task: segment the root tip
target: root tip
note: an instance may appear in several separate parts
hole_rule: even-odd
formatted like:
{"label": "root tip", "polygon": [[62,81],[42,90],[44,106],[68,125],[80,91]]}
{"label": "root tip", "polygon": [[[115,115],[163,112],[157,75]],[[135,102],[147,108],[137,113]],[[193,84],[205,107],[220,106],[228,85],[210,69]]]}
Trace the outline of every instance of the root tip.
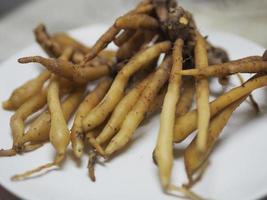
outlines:
{"label": "root tip", "polygon": [[5,100],[2,104],[2,108],[6,110],[11,110],[15,109],[11,102],[8,100],[6,102]]}
{"label": "root tip", "polygon": [[18,62],[22,64],[30,63],[34,62],[38,62],[42,57],[38,56],[32,56],[28,57],[23,57],[18,59]]}
{"label": "root tip", "polygon": [[107,147],[104,152],[105,152],[105,157],[108,158],[114,153],[114,150],[111,148],[109,148]]}
{"label": "root tip", "polygon": [[19,177],[21,176],[16,175],[14,177],[13,175],[10,179],[12,180],[10,181],[16,181],[23,180]]}
{"label": "root tip", "polygon": [[169,190],[170,184],[169,178],[164,176],[165,177],[161,177],[161,184],[164,191],[167,192]]}
{"label": "root tip", "polygon": [[17,153],[14,149],[10,149],[4,150],[6,149],[0,149],[0,157],[9,157],[17,155]]}
{"label": "root tip", "polygon": [[27,63],[28,59],[28,57],[21,57],[23,58],[19,58],[18,61],[18,62],[22,64]]}
{"label": "root tip", "polygon": [[82,157],[83,153],[79,151],[73,151],[73,153],[76,159],[77,158],[79,161]]}

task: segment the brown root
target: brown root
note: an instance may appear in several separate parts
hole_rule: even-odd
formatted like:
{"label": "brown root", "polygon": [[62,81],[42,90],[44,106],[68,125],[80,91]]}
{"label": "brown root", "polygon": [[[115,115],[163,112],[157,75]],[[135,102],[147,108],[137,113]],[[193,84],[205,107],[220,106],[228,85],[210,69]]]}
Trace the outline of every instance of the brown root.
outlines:
{"label": "brown root", "polygon": [[95,172],[95,166],[94,168],[97,158],[96,153],[92,150],[90,150],[89,153],[89,159],[87,169],[88,167],[88,174],[91,180],[94,182],[96,181]]}
{"label": "brown root", "polygon": [[142,14],[134,14],[132,15],[128,15],[121,17],[116,20],[115,25],[117,28],[124,29],[155,29],[159,28],[159,25],[156,19],[148,15]]}
{"label": "brown root", "polygon": [[39,24],[34,30],[35,38],[36,40],[47,54],[51,57],[58,57],[62,54],[62,50],[60,46],[55,42],[54,43],[51,39],[51,37],[47,32],[45,26],[43,24]]}
{"label": "brown root", "polygon": [[18,62],[23,64],[28,63],[33,63],[33,62],[42,64],[45,67],[50,71],[56,74],[57,75],[65,78],[75,82],[79,84],[84,84],[88,82],[89,81],[95,80],[110,73],[111,73],[110,67],[106,65],[102,65],[97,67],[81,67],[81,66],[64,60],[58,59],[50,59],[39,56],[35,56],[31,57],[26,57],[18,59]]}

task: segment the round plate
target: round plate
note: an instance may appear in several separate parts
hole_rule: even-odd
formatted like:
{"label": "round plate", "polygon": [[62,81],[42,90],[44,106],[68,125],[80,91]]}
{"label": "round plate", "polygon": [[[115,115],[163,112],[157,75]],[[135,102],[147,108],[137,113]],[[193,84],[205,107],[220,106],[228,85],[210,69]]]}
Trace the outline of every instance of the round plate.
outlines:
{"label": "round plate", "polygon": [[[12,182],[9,178],[15,174],[23,172],[53,160],[54,150],[51,145],[47,144],[36,151],[13,157],[0,158],[0,183],[9,190],[21,198],[30,200],[87,199],[95,200],[110,199],[126,199],[130,200],[141,199],[152,199],[156,200],[169,199],[178,199],[174,196],[164,194],[160,186],[157,168],[153,163],[151,155],[156,141],[159,123],[159,116],[157,115],[144,124],[137,130],[133,140],[122,153],[110,161],[102,165],[96,164],[96,183],[91,182],[87,175],[87,156],[83,157],[80,167],[73,161],[70,153],[61,170],[51,170],[41,176],[30,178],[24,181]],[[267,128],[266,118],[267,112],[266,87],[253,93],[261,108],[261,113],[256,115],[250,104],[246,102],[235,112],[225,129],[211,157],[209,166],[200,182],[192,190],[204,197],[229,200],[233,199],[255,199],[267,193],[267,155],[267,136],[266,132]],[[0,68],[0,101],[7,99],[12,90],[27,80],[37,75],[42,68],[36,64],[21,65],[17,63],[18,57],[34,55],[45,55],[38,45],[34,44],[13,56],[3,63]],[[263,48],[249,41],[234,35],[211,31],[207,33],[210,41],[219,46],[223,46],[229,53],[232,59],[253,55],[262,55]],[[71,35],[91,46],[101,34],[106,30],[105,26],[96,25],[71,31]],[[10,148],[12,141],[9,120],[12,113],[0,109],[1,133],[0,148]],[[172,182],[177,185],[186,181],[183,162],[183,158],[179,155],[179,149],[183,148],[185,144],[175,144],[175,160],[172,177]],[[220,91],[217,81],[212,81],[212,89]],[[231,86],[238,85],[235,76],[231,80]]]}

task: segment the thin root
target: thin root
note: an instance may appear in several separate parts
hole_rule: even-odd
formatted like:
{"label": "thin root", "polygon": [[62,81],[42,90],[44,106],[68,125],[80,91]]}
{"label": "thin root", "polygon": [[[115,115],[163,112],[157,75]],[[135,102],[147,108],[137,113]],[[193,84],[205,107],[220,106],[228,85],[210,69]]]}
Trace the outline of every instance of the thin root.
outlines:
{"label": "thin root", "polygon": [[[0,152],[0,157],[8,157],[17,155],[18,153],[15,149],[11,148],[12,149],[1,149]],[[25,145],[22,153],[26,152],[30,152],[35,150],[43,146],[43,143],[39,144],[33,144]]]}
{"label": "thin root", "polygon": [[191,177],[189,177],[189,182],[185,184],[182,185],[186,188],[190,188],[192,187],[202,179],[203,175],[209,164],[209,161],[208,160],[204,162],[200,168],[199,167],[198,173],[197,173],[195,178]]}
{"label": "thin root", "polygon": [[0,152],[0,157],[5,157],[14,156],[18,153],[13,149],[9,149],[3,150],[5,149],[1,149]]}
{"label": "thin root", "polygon": [[[260,110],[259,106],[257,102],[254,98],[252,94],[249,95],[249,99],[251,102],[251,104],[253,108],[254,109],[256,114],[257,114],[261,111]],[[245,83],[243,76],[239,73],[235,74],[237,75],[237,77],[242,85],[243,83],[244,85],[244,81]]]}
{"label": "thin root", "polygon": [[12,181],[16,181],[23,180],[31,176],[36,173],[40,172],[45,169],[48,169],[52,167],[56,166],[60,167],[59,166],[62,162],[64,160],[65,156],[64,154],[58,154],[55,159],[54,162],[45,164],[36,168],[32,170],[27,171],[24,173],[15,175],[12,177],[11,178]]}
{"label": "thin root", "polygon": [[185,186],[178,187],[172,184],[170,184],[168,189],[172,191],[175,191],[181,193],[187,198],[193,200],[204,200],[204,199],[190,190],[184,187]]}
{"label": "thin root", "polygon": [[50,168],[57,165],[55,162],[51,162],[53,163],[49,163],[41,166],[35,169],[28,171],[24,173],[15,175],[12,177],[11,178],[12,181],[18,181],[23,180],[38,172],[42,171],[42,170]]}
{"label": "thin root", "polygon": [[97,159],[95,151],[91,150],[89,152],[89,159],[87,169],[88,167],[88,173],[90,178],[94,183],[96,180],[95,175],[95,171],[94,167],[96,162],[96,158]]}

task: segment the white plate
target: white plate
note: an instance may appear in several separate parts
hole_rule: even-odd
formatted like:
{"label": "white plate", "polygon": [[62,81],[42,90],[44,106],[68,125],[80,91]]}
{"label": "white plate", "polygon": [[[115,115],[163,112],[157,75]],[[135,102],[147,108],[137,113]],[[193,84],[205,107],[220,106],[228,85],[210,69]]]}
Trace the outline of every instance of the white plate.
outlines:
{"label": "white plate", "polygon": [[[43,176],[19,182],[9,181],[12,175],[28,170],[45,163],[49,162],[53,159],[54,151],[51,145],[47,144],[36,151],[20,156],[5,158],[0,158],[0,183],[9,190],[18,196],[30,200],[89,199],[93,200],[116,199],[126,199],[130,200],[143,199],[177,199],[177,197],[167,195],[163,193],[160,186],[156,168],[152,161],[151,155],[156,140],[159,122],[159,117],[157,116],[138,129],[134,140],[125,151],[104,166],[96,165],[96,174],[97,180],[94,184],[88,179],[86,166],[87,157],[83,157],[82,164],[79,168],[69,157],[61,170],[51,171]],[[259,103],[262,111],[260,115],[255,116],[253,110],[248,103],[244,103],[233,116],[224,131],[220,143],[212,154],[211,163],[201,182],[195,186],[193,190],[202,196],[217,199],[233,200],[240,199],[246,200],[255,199],[267,193],[267,141],[267,128],[266,117],[267,113],[266,88],[255,92],[255,98]],[[21,65],[16,62],[19,57],[33,55],[44,55],[38,44],[34,44],[13,56],[0,66],[0,101],[5,100],[13,89],[25,81],[36,75],[41,68],[35,64]],[[224,33],[208,32],[209,38],[215,44],[225,47],[233,59],[251,55],[259,55],[263,54],[263,48],[251,42],[236,36]],[[107,27],[101,26],[89,26],[71,32],[73,36],[88,44],[92,44]],[[12,113],[1,110],[0,120],[1,124],[1,138],[0,142],[1,148],[9,148],[12,143],[9,120]],[[184,167],[181,159],[176,159],[173,171],[173,182],[178,185],[185,181]],[[176,145],[177,149],[182,145]]]}

